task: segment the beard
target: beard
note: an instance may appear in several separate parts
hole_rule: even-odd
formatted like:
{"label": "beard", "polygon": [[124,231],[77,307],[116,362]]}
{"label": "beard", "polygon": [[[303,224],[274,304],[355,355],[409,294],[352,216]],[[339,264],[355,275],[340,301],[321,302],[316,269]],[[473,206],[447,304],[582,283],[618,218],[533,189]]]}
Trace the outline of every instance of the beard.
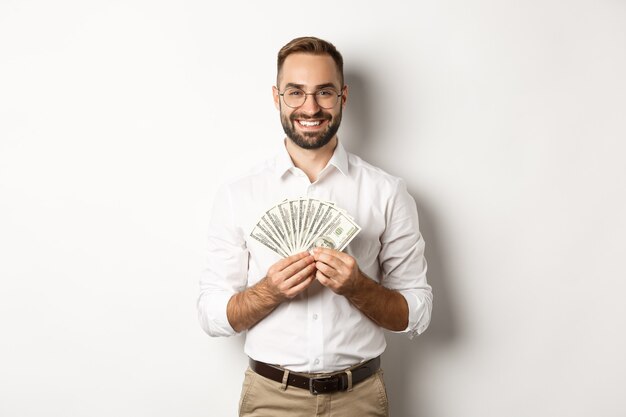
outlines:
{"label": "beard", "polygon": [[[325,112],[321,109],[313,115],[305,117],[295,112],[288,116],[281,112],[281,122],[286,136],[294,143],[298,146],[304,149],[317,149],[322,147],[329,143],[331,139],[335,136],[340,126],[342,115],[342,108],[334,118],[330,114]],[[323,131],[317,132],[308,132],[298,133],[295,127],[296,119],[310,119],[329,120],[327,127]]]}

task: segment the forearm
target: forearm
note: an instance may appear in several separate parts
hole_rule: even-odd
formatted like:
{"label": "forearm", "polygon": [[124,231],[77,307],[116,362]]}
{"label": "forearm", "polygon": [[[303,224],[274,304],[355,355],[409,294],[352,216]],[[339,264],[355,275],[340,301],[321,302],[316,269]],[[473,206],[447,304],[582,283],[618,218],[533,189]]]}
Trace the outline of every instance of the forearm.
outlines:
{"label": "forearm", "polygon": [[346,298],[365,315],[377,324],[382,327],[392,331],[400,331],[405,330],[408,325],[409,308],[406,299],[398,292],[387,288],[377,283],[360,272],[361,277],[358,284],[350,294],[346,294]]}
{"label": "forearm", "polygon": [[227,305],[227,318],[232,328],[238,332],[249,329],[272,312],[280,303],[294,298],[308,287],[314,278],[315,265],[313,257],[307,252],[302,252],[280,260],[270,267],[267,276],[253,286],[231,297]]}
{"label": "forearm", "polygon": [[227,305],[227,317],[230,324],[235,331],[239,332],[249,329],[268,315],[279,305],[281,301],[269,288],[266,284],[266,277],[257,284],[247,289],[232,296]]}

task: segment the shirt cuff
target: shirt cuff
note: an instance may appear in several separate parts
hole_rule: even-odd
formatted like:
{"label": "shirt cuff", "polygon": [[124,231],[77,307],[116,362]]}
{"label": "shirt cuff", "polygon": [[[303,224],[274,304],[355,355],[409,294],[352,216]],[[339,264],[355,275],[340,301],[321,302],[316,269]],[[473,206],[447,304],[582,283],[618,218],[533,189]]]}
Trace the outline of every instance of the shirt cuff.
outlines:
{"label": "shirt cuff", "polygon": [[423,333],[428,327],[430,320],[430,314],[427,314],[429,309],[425,302],[419,299],[419,297],[412,291],[398,291],[404,297],[407,302],[409,312],[408,317],[408,323],[407,328],[401,331],[396,331],[393,333],[405,333],[411,339]]}
{"label": "shirt cuff", "polygon": [[237,333],[229,323],[227,315],[227,306],[229,301],[233,294],[225,292],[215,292],[210,294],[206,294],[198,303],[199,317],[202,327],[206,333],[213,337],[233,336]]}

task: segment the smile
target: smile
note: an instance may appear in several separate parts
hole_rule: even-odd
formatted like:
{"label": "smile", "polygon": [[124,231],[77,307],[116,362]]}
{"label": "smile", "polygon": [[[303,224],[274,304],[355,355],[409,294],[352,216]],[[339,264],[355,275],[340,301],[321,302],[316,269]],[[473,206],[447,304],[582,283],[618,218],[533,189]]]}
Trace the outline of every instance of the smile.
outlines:
{"label": "smile", "polygon": [[303,120],[297,119],[299,120],[296,120],[299,125],[303,127],[317,127],[321,125],[324,121],[325,120]]}

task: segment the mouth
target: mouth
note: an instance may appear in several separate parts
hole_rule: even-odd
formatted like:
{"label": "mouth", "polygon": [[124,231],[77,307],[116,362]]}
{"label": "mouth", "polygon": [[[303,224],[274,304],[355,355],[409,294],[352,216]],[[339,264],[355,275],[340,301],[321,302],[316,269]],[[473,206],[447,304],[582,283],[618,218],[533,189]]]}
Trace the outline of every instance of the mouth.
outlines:
{"label": "mouth", "polygon": [[323,128],[327,123],[327,119],[295,119],[296,124],[303,130],[308,131],[315,131]]}

